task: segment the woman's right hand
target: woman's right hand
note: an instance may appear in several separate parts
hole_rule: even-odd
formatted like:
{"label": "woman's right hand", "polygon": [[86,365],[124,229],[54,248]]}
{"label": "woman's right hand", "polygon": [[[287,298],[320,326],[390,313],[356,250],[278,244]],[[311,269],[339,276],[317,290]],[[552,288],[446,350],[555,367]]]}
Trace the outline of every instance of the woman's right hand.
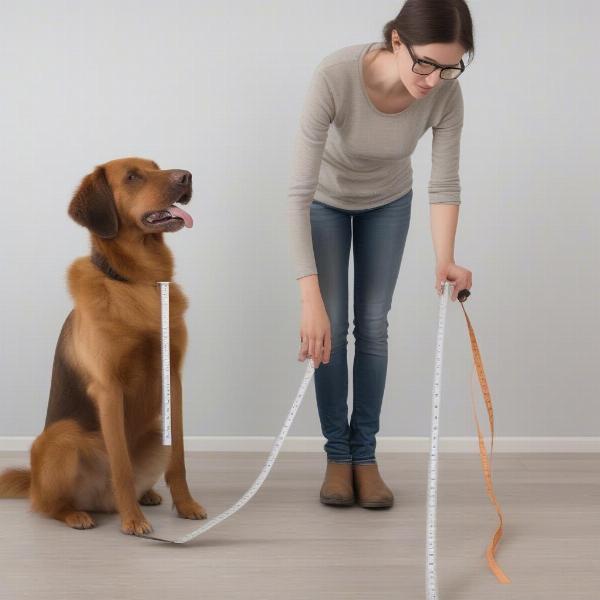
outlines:
{"label": "woman's right hand", "polygon": [[318,368],[321,362],[325,364],[329,363],[331,351],[331,331],[330,322],[320,293],[302,300],[302,304],[300,337],[301,343],[298,360],[303,361],[308,357],[312,358],[315,369]]}

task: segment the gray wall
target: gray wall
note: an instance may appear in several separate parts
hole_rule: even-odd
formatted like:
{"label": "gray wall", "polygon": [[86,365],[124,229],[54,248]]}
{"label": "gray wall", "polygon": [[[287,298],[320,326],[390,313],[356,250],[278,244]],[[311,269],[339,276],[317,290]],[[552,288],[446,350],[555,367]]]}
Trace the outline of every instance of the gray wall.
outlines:
{"label": "gray wall", "polygon": [[[299,297],[286,238],[286,194],[293,138],[309,76],[322,57],[340,47],[379,39],[381,27],[400,10],[399,1],[311,0],[300,2],[126,2],[1,2],[0,17],[0,95],[2,234],[0,238],[2,289],[0,364],[1,390],[0,435],[36,435],[43,425],[55,342],[71,303],[65,287],[65,270],[73,259],[88,252],[88,233],[68,219],[65,208],[78,181],[97,164],[116,157],[138,155],[154,159],[164,168],[188,168],[194,173],[195,195],[190,207],[196,226],[166,237],[177,258],[177,279],[188,293],[190,342],[184,373],[186,435],[275,435],[305,370],[298,361]],[[463,195],[455,259],[474,272],[473,294],[466,305],[478,336],[496,408],[497,432],[503,436],[597,436],[600,411],[597,392],[599,223],[598,82],[594,65],[600,55],[596,34],[600,10],[592,0],[470,0],[476,28],[477,56],[461,80],[466,105],[461,164]],[[390,318],[389,366],[381,435],[428,435],[438,299],[433,290],[434,264],[426,190],[429,173],[431,133],[425,135],[414,156],[413,218]],[[469,388],[472,366],[464,318],[458,304],[450,304],[446,340],[442,415],[445,435],[473,435]],[[292,432],[299,436],[320,434],[312,387]],[[349,361],[353,359],[353,339],[350,332]]]}

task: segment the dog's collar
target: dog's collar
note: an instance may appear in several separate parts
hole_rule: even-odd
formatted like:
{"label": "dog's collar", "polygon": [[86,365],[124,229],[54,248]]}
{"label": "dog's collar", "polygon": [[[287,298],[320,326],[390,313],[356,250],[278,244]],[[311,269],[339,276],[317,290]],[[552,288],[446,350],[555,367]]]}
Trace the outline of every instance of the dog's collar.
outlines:
{"label": "dog's collar", "polygon": [[95,249],[93,249],[91,257],[91,262],[95,265],[110,278],[117,281],[124,282],[128,282],[129,280],[114,270],[110,265],[107,260],[105,256],[101,254]]}

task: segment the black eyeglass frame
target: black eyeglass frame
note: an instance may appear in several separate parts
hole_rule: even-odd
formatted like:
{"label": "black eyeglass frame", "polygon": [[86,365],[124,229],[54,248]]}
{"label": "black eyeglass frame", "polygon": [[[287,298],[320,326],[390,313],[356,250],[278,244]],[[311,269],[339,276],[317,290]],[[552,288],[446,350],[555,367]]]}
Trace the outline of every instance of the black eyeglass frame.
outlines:
{"label": "black eyeglass frame", "polygon": [[[445,80],[450,79],[457,79],[465,71],[466,67],[462,59],[461,59],[458,67],[443,66],[428,60],[424,59],[417,58],[414,54],[409,44],[405,44],[413,61],[412,71],[419,75],[424,76],[430,75],[438,69],[440,69],[440,77]],[[427,74],[419,73],[415,71],[415,67],[417,63],[422,63],[430,65],[434,67],[434,70]],[[444,78],[442,74],[446,70],[453,70],[455,71],[460,69],[460,73],[456,77],[448,78]]]}

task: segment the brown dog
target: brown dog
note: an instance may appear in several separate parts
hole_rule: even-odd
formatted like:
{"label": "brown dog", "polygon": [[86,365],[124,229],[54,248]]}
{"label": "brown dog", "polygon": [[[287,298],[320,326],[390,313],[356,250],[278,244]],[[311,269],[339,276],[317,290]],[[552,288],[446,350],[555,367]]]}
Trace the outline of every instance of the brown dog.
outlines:
{"label": "brown dog", "polygon": [[162,499],[152,488],[163,472],[179,516],[192,519],[206,518],[206,510],[191,497],[186,480],[183,441],[181,367],[188,337],[183,317],[188,302],[177,284],[170,284],[171,404],[172,447],[162,445],[162,406],[160,320],[160,295],[156,282],[173,280],[173,256],[163,240],[163,232],[173,232],[192,224],[191,216],[173,203],[188,204],[192,195],[191,173],[181,170],[162,170],[152,161],[128,157],[103,164],[84,178],[69,205],[69,216],[90,230],[92,255],[75,260],[68,272],[68,284],[75,306],[64,323],[56,348],[45,428],[31,446],[31,470],[9,469],[0,476],[0,497],[30,497],[32,509],[83,530],[95,526],[87,511],[120,512],[122,532],[129,534],[144,534],[153,530],[138,505],[158,505]]}

